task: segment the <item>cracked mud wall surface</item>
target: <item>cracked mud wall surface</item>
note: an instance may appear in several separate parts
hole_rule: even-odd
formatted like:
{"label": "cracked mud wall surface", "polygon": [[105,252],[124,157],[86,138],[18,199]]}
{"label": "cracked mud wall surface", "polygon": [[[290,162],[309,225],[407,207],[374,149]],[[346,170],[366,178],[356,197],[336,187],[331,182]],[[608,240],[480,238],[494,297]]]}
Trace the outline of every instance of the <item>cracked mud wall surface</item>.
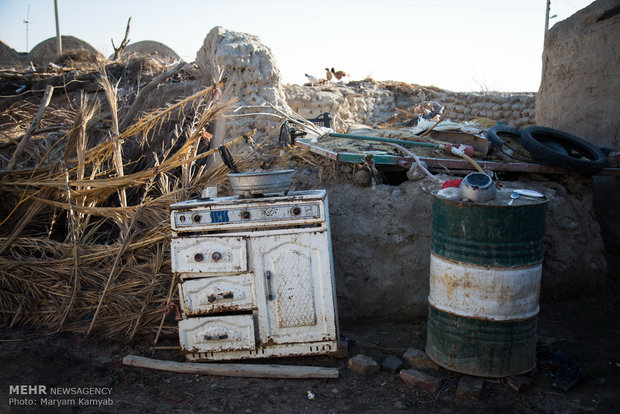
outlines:
{"label": "cracked mud wall surface", "polygon": [[[417,182],[407,181],[397,186],[379,185],[375,188],[363,188],[350,184],[327,186],[329,201],[332,242],[339,316],[344,321],[363,319],[402,321],[426,317],[428,306],[432,203],[431,193],[439,186],[425,179]],[[574,178],[562,182],[525,179],[510,184],[543,192],[549,198],[544,239],[544,255],[541,292],[541,297],[568,298],[593,292],[605,285],[607,268],[600,229],[593,212],[590,179]]]}
{"label": "cracked mud wall surface", "polygon": [[620,147],[620,118],[618,114],[618,101],[620,94],[620,77],[617,72],[620,65],[620,22],[619,4],[617,0],[598,0],[565,20],[554,25],[547,33],[543,54],[543,70],[541,84],[536,100],[536,124],[559,129],[583,138],[597,146]]}

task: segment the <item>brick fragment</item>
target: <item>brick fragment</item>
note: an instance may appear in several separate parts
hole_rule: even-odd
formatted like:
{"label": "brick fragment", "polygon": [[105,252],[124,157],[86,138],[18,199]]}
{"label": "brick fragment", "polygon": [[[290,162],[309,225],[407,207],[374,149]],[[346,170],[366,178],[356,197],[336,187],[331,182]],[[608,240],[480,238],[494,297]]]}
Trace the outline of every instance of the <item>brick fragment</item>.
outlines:
{"label": "brick fragment", "polygon": [[365,376],[370,375],[376,374],[380,371],[380,367],[378,363],[371,358],[361,354],[359,354],[352,358],[347,361],[347,365],[350,370],[356,374]]}
{"label": "brick fragment", "polygon": [[414,386],[422,390],[427,392],[432,393],[436,392],[439,387],[441,383],[440,379],[413,369],[400,370],[400,377],[405,383],[409,385]]}
{"label": "brick fragment", "polygon": [[435,362],[430,359],[424,351],[414,348],[409,348],[405,354],[403,355],[403,359],[414,368],[419,369],[428,369],[439,370],[439,366]]}
{"label": "brick fragment", "polygon": [[535,380],[527,376],[522,375],[518,376],[507,377],[506,382],[510,388],[518,392],[522,391],[531,385]]}
{"label": "brick fragment", "polygon": [[385,371],[392,373],[397,373],[403,365],[403,361],[395,356],[390,355],[385,358],[381,364],[381,368]]}
{"label": "brick fragment", "polygon": [[471,400],[475,401],[479,400],[483,388],[484,382],[482,378],[467,376],[461,378],[458,384],[456,392],[456,397],[463,400]]}

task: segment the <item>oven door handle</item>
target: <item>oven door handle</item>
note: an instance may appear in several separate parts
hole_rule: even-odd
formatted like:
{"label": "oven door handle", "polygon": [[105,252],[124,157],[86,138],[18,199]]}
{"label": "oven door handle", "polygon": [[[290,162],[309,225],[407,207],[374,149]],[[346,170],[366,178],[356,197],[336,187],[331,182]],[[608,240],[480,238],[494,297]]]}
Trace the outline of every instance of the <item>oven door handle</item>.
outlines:
{"label": "oven door handle", "polygon": [[267,270],[265,273],[266,282],[267,290],[267,297],[270,302],[274,299],[272,291],[272,285],[271,287],[272,281],[272,275],[271,271]]}

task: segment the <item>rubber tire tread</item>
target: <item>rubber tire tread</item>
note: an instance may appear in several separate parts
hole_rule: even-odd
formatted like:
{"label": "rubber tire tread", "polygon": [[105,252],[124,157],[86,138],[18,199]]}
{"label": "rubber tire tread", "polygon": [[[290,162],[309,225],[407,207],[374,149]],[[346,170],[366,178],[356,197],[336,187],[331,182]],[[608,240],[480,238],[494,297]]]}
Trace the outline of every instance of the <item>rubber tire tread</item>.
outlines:
{"label": "rubber tire tread", "polygon": [[501,148],[504,144],[503,140],[499,136],[499,134],[505,134],[512,135],[516,138],[520,138],[522,131],[516,128],[505,127],[501,126],[494,126],[487,131],[487,138],[490,142],[494,148]]}
{"label": "rubber tire tread", "polygon": [[[525,127],[521,134],[520,141],[521,145],[535,157],[544,163],[564,168],[584,174],[589,175],[595,174],[604,168],[607,160],[607,158],[599,148],[580,138],[562,131],[546,127],[535,126]],[[541,141],[552,141],[561,144],[562,146],[577,150],[591,160],[586,160],[562,154],[543,144]]]}

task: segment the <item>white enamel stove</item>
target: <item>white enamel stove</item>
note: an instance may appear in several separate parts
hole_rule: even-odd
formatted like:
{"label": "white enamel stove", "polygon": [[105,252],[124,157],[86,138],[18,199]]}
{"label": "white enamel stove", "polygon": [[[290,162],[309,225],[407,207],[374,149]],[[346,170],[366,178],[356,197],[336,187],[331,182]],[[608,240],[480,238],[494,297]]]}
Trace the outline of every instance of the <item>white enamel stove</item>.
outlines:
{"label": "white enamel stove", "polygon": [[310,190],[269,197],[242,199],[235,197],[223,197],[205,200],[190,200],[171,205],[172,239],[171,243],[172,269],[179,277],[179,292],[182,316],[179,326],[180,347],[188,360],[197,361],[256,358],[336,353],[338,345],[338,324],[327,199],[325,190]]}

